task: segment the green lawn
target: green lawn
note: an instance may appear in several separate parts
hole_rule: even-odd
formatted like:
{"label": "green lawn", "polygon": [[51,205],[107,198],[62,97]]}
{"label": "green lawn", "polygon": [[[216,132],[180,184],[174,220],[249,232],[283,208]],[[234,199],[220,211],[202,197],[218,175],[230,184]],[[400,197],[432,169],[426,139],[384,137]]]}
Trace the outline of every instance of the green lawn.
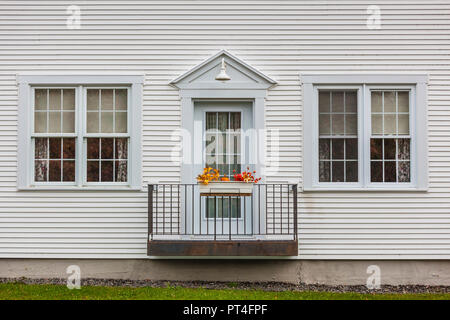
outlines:
{"label": "green lawn", "polygon": [[30,285],[18,283],[8,283],[6,284],[0,284],[0,299],[44,299],[48,300],[57,299],[81,300],[86,299],[101,300],[124,299],[153,300],[162,299],[166,300],[203,299],[224,299],[237,300],[241,299],[258,300],[312,300],[316,299],[335,300],[367,300],[390,299],[398,300],[401,299],[417,299],[450,300],[450,294],[370,294],[348,293],[312,292],[298,292],[294,291],[272,292],[257,290],[244,290],[232,289],[214,290],[210,289],[173,287],[159,288],[146,287],[138,288],[116,287],[84,286],[79,290],[69,290],[66,286],[60,285]]}

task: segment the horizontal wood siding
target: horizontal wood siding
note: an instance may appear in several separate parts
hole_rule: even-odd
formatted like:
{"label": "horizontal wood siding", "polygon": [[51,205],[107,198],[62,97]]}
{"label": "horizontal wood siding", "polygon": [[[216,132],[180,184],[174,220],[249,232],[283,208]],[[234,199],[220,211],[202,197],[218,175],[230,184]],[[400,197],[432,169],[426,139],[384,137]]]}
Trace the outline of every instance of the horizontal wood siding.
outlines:
{"label": "horizontal wood siding", "polygon": [[[137,1],[16,1],[2,0],[0,4],[0,257],[79,258],[146,258],[147,192],[92,192],[17,191],[17,114],[18,92],[15,74],[25,72],[50,73],[115,73],[128,72],[145,74],[143,98],[143,182],[180,183],[180,166],[169,158],[180,141],[173,133],[181,124],[180,100],[177,90],[167,85],[170,81],[220,50],[224,48],[280,83],[268,93],[266,105],[266,127],[280,130],[280,171],[267,179],[269,183],[283,183],[302,180],[302,150],[302,130],[302,100],[299,73],[429,73],[429,166],[430,188],[428,193],[392,192],[299,193],[299,258],[307,259],[450,259],[450,2],[445,0],[413,1],[274,1]],[[74,3],[81,6],[81,29],[66,29],[66,8]],[[371,30],[366,27],[367,7],[374,4],[381,7],[381,30]]]}

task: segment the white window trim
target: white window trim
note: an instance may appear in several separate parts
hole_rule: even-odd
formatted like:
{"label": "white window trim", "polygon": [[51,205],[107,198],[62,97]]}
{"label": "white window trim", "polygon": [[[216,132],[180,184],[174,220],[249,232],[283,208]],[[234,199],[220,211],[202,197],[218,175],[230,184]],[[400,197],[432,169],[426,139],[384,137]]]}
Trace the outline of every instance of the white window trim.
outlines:
{"label": "white window trim", "polygon": [[[142,75],[34,75],[18,75],[17,79],[19,86],[18,121],[18,154],[17,189],[22,190],[142,190],[142,157],[141,153],[142,111],[142,86],[145,79]],[[86,154],[82,151],[84,138],[87,137],[85,130],[85,94],[86,87],[127,87],[129,91],[128,99],[128,126],[129,130],[128,169],[129,175],[127,183],[86,183],[84,177],[86,166],[84,162]],[[34,183],[34,168],[32,164],[34,156],[31,138],[33,131],[34,119],[32,107],[34,105],[33,96],[34,87],[77,87],[76,100],[75,121],[77,141],[76,152],[76,182],[70,184],[58,182]]]}
{"label": "white window trim", "polygon": [[[428,75],[384,75],[380,74],[372,75],[322,75],[301,75],[301,81],[303,85],[303,94],[304,98],[303,111],[303,191],[387,191],[391,190],[400,191],[428,191],[428,168],[427,97],[426,87],[428,79]],[[318,183],[318,88],[351,89],[358,87],[358,109],[359,183]],[[411,183],[370,183],[370,139],[371,129],[370,106],[370,89],[406,89],[411,90],[411,96],[410,105],[411,109],[410,118],[411,148]]]}

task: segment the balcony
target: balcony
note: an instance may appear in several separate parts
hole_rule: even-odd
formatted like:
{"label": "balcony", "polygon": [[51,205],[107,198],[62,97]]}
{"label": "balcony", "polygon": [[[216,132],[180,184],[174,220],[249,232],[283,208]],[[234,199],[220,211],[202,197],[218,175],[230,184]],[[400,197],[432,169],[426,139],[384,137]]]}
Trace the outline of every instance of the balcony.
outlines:
{"label": "balcony", "polygon": [[298,255],[297,218],[297,185],[283,184],[254,184],[251,192],[242,193],[236,192],[201,192],[198,184],[153,184],[148,186],[148,256],[294,256]]}

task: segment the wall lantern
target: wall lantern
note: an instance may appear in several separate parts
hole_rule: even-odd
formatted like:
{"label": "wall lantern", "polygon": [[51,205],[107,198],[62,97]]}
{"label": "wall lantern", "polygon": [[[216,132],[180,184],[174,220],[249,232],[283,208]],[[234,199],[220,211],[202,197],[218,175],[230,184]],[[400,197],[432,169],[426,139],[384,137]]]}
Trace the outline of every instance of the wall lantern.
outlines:
{"label": "wall lantern", "polygon": [[226,67],[225,60],[226,59],[222,58],[221,66],[221,70],[219,74],[215,77],[215,80],[226,82],[225,81],[231,80],[230,76],[226,73]]}

